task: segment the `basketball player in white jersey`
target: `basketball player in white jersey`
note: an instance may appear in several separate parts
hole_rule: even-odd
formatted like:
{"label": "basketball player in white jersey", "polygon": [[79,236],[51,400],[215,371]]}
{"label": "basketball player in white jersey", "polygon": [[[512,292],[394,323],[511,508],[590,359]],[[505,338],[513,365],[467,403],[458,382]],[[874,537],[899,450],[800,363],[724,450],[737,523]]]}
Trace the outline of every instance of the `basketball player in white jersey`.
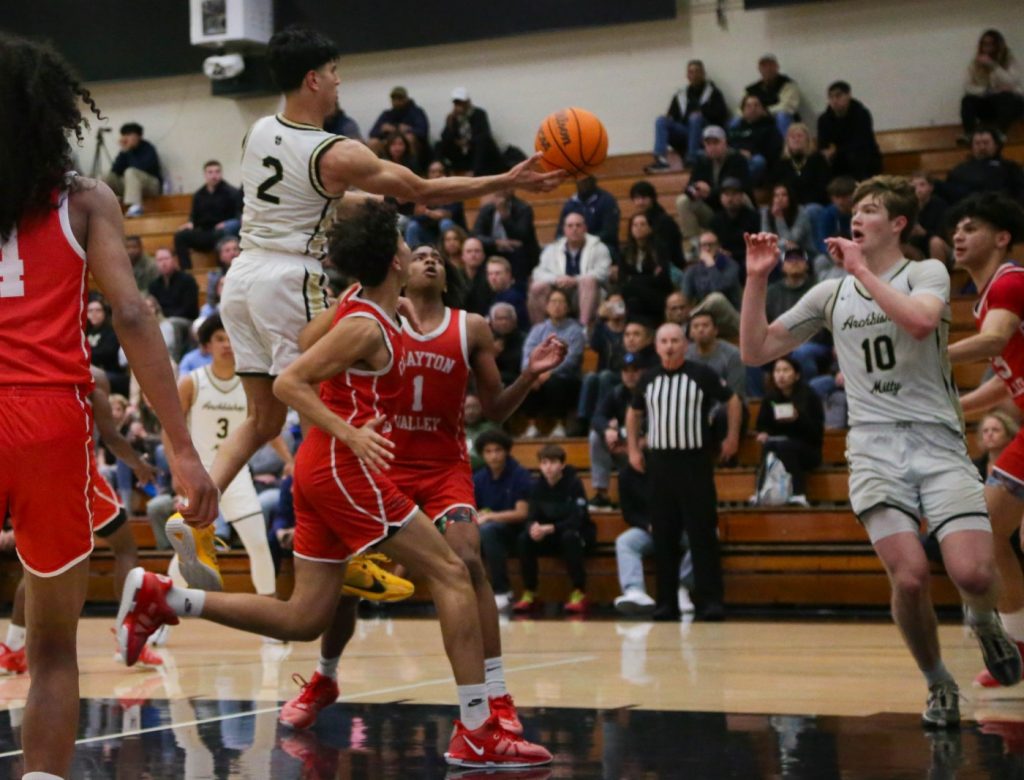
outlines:
{"label": "basketball player in white jersey", "polygon": [[[246,418],[247,407],[245,394],[235,370],[235,360],[232,345],[219,314],[213,314],[199,326],[198,341],[213,358],[210,364],[193,371],[179,380],[178,391],[192,440],[205,468],[211,466],[222,443]],[[264,517],[249,469],[245,466],[221,494],[219,510],[241,539],[250,558],[250,574],[257,594],[273,596],[276,590],[275,573],[266,533]],[[175,557],[169,570],[173,578],[179,565],[180,573],[190,586],[210,590],[222,590],[223,585],[218,572],[188,554],[192,548],[185,544],[186,553]],[[166,528],[170,540],[190,533],[179,513],[168,521]]]}
{"label": "basketball player in white jersey", "polygon": [[321,261],[326,251],[325,231],[342,196],[353,187],[372,194],[428,205],[464,200],[507,189],[550,191],[567,177],[563,172],[540,173],[534,169],[535,157],[498,176],[422,179],[406,168],[378,159],[364,144],[323,131],[323,120],[335,110],[340,80],[335,67],[340,51],[333,41],[310,29],[290,28],[274,35],[268,44],[271,75],[286,96],[283,112],[257,120],[243,141],[242,178],[245,196],[240,243],[242,250],[226,280],[220,309],[235,351],[237,368],[249,402],[249,418],[223,443],[213,468],[213,481],[223,491],[258,448],[280,433],[288,408],[272,394],[273,380],[299,356],[297,341],[300,329],[328,304]]}
{"label": "basketball player in white jersey", "polygon": [[916,197],[908,182],[901,177],[878,176],[861,183],[854,195],[852,240],[834,238],[827,241],[831,255],[842,263],[849,276],[818,283],[791,309],[769,325],[765,315],[767,277],[778,260],[777,236],[766,233],[747,235],[747,282],[741,309],[741,354],[747,365],[761,365],[787,353],[825,326],[832,331],[839,365],[845,377],[850,416],[847,455],[850,471],[850,500],[892,582],[892,615],[928,684],[929,694],[922,724],[932,728],[955,728],[959,722],[958,686],[941,659],[935,615],[929,592],[929,565],[917,533],[922,516],[940,544],[947,573],[962,595],[967,620],[979,640],[987,670],[1004,686],[1020,680],[1021,655],[1005,632],[994,609],[997,595],[992,536],[980,479],[966,452],[962,414],[947,354],[950,282],[945,266],[937,260],[909,261],[903,255],[899,243],[907,238],[916,220]]}

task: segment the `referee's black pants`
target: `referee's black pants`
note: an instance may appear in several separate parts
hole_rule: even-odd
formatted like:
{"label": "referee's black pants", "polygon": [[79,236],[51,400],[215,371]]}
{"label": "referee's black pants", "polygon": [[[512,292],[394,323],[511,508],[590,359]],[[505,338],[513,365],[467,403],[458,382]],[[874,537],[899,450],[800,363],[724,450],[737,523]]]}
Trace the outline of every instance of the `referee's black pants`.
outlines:
{"label": "referee's black pants", "polygon": [[648,450],[645,454],[651,499],[650,508],[654,553],[658,607],[677,608],[680,563],[683,552],[680,543],[683,530],[687,534],[692,555],[695,585],[692,596],[698,613],[708,608],[720,608],[723,602],[724,590],[720,550],[717,532],[717,498],[714,480],[714,464],[710,453],[671,450]]}

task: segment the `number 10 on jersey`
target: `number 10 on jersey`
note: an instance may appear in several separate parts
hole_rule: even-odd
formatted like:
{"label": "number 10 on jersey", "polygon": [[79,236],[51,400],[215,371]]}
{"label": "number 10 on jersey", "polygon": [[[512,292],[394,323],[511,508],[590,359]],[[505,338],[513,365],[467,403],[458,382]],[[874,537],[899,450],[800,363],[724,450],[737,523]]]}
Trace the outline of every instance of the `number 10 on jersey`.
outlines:
{"label": "number 10 on jersey", "polygon": [[24,297],[25,289],[23,277],[24,273],[24,262],[19,258],[17,235],[16,230],[0,248],[0,298],[7,298]]}

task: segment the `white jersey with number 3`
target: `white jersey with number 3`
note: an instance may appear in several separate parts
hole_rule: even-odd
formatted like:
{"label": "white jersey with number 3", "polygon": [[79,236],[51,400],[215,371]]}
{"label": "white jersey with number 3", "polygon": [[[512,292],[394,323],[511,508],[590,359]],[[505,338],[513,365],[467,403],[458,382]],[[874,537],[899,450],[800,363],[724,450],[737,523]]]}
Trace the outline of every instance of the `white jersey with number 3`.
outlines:
{"label": "white jersey with number 3", "polygon": [[318,260],[326,254],[326,231],[332,221],[335,202],[343,193],[328,193],[320,179],[318,168],[320,158],[333,144],[346,138],[327,132],[320,127],[292,122],[279,114],[258,119],[250,129],[243,144],[242,177],[244,200],[240,245],[241,250],[257,249],[308,256]]}
{"label": "white jersey with number 3", "polygon": [[212,466],[219,447],[234,430],[246,419],[247,411],[246,395],[240,379],[237,375],[228,380],[219,379],[213,375],[211,367],[206,366],[189,373],[193,383],[193,403],[187,414],[187,419],[190,435],[203,465],[208,469]]}
{"label": "white jersey with number 3", "polygon": [[892,321],[877,303],[852,276],[823,282],[815,286],[792,308],[779,318],[789,331],[806,339],[823,327],[831,329],[840,369],[843,373],[851,426],[862,424],[910,422],[940,424],[963,434],[963,416],[947,353],[948,346],[950,281],[945,266],[938,260],[911,261],[904,259],[880,277],[898,292],[913,297],[928,295],[938,298],[945,303],[938,328],[919,341]]}

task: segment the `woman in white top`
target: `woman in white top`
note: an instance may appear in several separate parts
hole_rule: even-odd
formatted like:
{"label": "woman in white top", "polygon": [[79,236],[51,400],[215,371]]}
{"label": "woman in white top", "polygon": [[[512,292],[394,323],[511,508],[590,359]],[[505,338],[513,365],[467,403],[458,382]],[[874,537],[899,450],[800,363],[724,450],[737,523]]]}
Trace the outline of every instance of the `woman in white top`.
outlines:
{"label": "woman in white top", "polygon": [[961,115],[964,131],[968,134],[979,125],[993,125],[1005,133],[1014,121],[1024,116],[1024,90],[1019,69],[1001,33],[993,28],[984,32],[979,40],[976,54],[968,66],[965,85],[965,93],[961,103]]}

